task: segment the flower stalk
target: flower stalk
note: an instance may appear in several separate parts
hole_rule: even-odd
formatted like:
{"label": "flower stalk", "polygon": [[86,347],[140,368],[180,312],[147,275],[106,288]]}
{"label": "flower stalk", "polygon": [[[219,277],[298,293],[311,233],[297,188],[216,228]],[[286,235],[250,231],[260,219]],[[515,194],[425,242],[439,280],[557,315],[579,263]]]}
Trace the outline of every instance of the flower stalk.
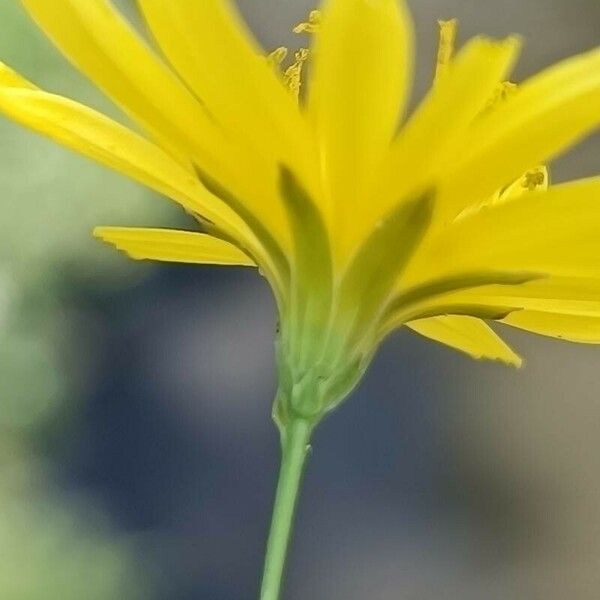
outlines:
{"label": "flower stalk", "polygon": [[295,513],[305,464],[310,448],[309,444],[313,426],[309,421],[301,418],[293,418],[282,430],[282,457],[279,477],[273,511],[271,527],[268,540],[260,596],[260,600],[279,600],[285,568],[286,560],[290,543]]}

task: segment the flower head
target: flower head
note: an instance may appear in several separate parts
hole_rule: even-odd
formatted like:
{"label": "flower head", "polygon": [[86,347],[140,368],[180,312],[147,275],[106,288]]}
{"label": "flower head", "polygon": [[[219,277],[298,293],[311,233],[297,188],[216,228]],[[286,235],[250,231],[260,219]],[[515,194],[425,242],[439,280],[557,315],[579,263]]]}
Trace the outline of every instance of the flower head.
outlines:
{"label": "flower head", "polygon": [[143,133],[139,134],[72,100],[45,92],[3,65],[0,72],[0,111],[15,120],[175,200],[191,215],[192,231],[99,227],[95,234],[136,258],[178,262],[258,266],[273,288],[280,314],[278,353],[281,381],[275,416],[283,425],[292,413],[316,421],[337,404],[359,380],[382,338],[400,325],[472,355],[518,365],[521,361],[485,321],[497,321],[546,335],[584,342],[600,342],[600,179],[592,179],[548,187],[547,163],[600,124],[600,51],[595,51],[564,61],[517,86],[507,81],[521,47],[517,37],[497,41],[477,36],[455,51],[456,21],[443,22],[435,83],[417,109],[407,117],[413,58],[413,26],[403,0],[330,0],[294,30],[310,37],[310,47],[297,50],[286,68],[287,49],[279,48],[267,58],[228,0],[191,1],[137,0],[160,55],[130,25],[109,0],[21,0],[28,11],[64,54],[122,108]]}

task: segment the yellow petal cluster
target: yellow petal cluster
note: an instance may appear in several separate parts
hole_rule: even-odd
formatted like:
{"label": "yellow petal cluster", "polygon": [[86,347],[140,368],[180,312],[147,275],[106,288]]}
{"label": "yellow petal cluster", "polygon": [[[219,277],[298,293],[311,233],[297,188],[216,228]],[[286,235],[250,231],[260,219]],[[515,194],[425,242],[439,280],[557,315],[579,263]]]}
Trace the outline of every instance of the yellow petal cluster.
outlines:
{"label": "yellow petal cluster", "polygon": [[[155,43],[150,45],[109,0],[21,0],[26,10],[61,51],[130,117],[140,134],[68,98],[43,91],[4,65],[0,66],[0,113],[173,199],[189,214],[197,232],[100,227],[95,234],[135,258],[180,262],[259,266],[273,287],[280,313],[279,359],[286,402],[280,404],[280,421],[288,411],[317,415],[330,408],[357,382],[382,338],[399,325],[477,357],[519,365],[521,360],[486,323],[493,320],[545,335],[588,343],[600,342],[600,177],[550,187],[546,165],[600,125],[600,50],[565,60],[516,86],[508,81],[520,49],[520,39],[475,37],[456,50],[456,21],[442,22],[435,83],[413,114],[406,114],[413,76],[413,26],[405,0],[328,0],[294,31],[310,35],[310,48],[300,48],[285,68],[287,49],[279,48],[267,58],[230,0],[136,0]],[[309,388],[313,391],[314,406],[293,403]]]}

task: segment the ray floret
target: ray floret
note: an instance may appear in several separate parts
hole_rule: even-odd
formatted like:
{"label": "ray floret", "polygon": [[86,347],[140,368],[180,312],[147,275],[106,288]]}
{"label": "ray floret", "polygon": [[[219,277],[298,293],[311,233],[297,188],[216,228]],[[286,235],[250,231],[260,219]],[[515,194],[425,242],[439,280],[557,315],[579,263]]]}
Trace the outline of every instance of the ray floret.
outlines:
{"label": "ray floret", "polygon": [[[477,36],[456,50],[457,20],[441,21],[435,84],[412,114],[405,115],[412,80],[413,24],[403,0],[330,0],[293,29],[311,43],[296,50],[276,49],[268,60],[230,0],[166,3],[159,0],[138,0],[139,9],[160,53],[139,34],[109,0],[21,0],[25,8],[65,56],[113,100],[139,128],[139,133],[70,99],[42,90],[6,66],[0,67],[0,111],[13,120],[174,200],[192,217],[197,233],[99,227],[96,234],[133,257],[174,262],[257,265],[272,284],[280,313],[279,358],[282,386],[279,397],[290,397],[312,377],[320,381],[319,419],[357,382],[383,337],[402,325],[474,356],[519,363],[485,321],[495,321],[563,339],[597,342],[597,283],[600,279],[599,182],[595,179],[550,187],[546,163],[595,130],[600,121],[600,51],[593,50],[549,68],[517,86],[508,79],[521,48],[518,37],[495,40]],[[303,82],[304,66],[310,62],[309,79]]]}
{"label": "ray floret", "polygon": [[600,49],[567,59],[518,84],[509,79],[522,45],[515,35],[497,41],[480,35],[456,49],[457,21],[440,21],[440,41],[434,82],[417,109],[407,113],[413,78],[414,28],[405,0],[328,0],[293,29],[308,42],[296,49],[263,50],[230,0],[136,0],[152,42],[143,37],[109,0],[20,0],[27,11],[60,51],[128,116],[131,128],[71,99],[43,90],[0,63],[0,114],[175,201],[190,217],[189,231],[99,226],[94,234],[137,260],[258,267],[273,289],[280,317],[276,343],[280,382],[273,412],[282,435],[284,466],[275,522],[285,526],[273,529],[262,600],[277,599],[291,515],[286,489],[297,486],[311,431],[358,383],[383,339],[400,326],[472,356],[520,366],[522,361],[493,328],[494,321],[550,337],[585,343],[600,343],[600,177],[551,186],[547,165],[600,126]]}

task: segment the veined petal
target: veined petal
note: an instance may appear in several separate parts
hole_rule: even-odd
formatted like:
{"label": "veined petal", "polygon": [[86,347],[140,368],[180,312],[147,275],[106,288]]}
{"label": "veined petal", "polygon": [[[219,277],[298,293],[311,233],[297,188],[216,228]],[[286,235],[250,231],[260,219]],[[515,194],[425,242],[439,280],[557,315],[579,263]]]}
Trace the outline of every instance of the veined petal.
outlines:
{"label": "veined petal", "polygon": [[478,291],[482,288],[487,289],[501,289],[505,286],[511,286],[511,290],[515,286],[540,278],[540,274],[527,272],[510,272],[482,271],[461,274],[427,281],[411,288],[399,288],[393,300],[389,305],[386,313],[388,317],[395,317],[401,321],[407,321],[404,317],[420,306],[432,306],[435,301],[464,292]]}
{"label": "veined petal", "polygon": [[9,68],[0,63],[0,113],[70,149],[131,178],[175,200],[185,208],[244,238],[248,235],[243,224],[231,210],[201,186],[196,178],[162,150],[142,137],[98,112],[67,98],[44,92]]}
{"label": "veined petal", "polygon": [[516,285],[501,286],[497,285],[484,286],[476,289],[466,290],[438,298],[441,303],[446,304],[455,302],[462,303],[471,303],[487,305],[505,304],[532,311],[600,317],[600,279],[594,278],[562,277],[547,277]]}
{"label": "veined petal", "polygon": [[173,2],[162,0],[137,0],[155,38],[171,63],[194,92],[207,106],[208,110],[230,134],[239,138],[253,151],[257,150],[273,160],[298,166],[298,159],[307,157],[304,136],[304,124],[294,100],[278,79],[264,56],[264,52],[254,40],[229,0],[180,0]]}
{"label": "veined petal", "polygon": [[148,47],[109,0],[21,0],[23,5],[40,27],[64,54],[73,63],[133,118],[162,142],[185,155],[210,146],[221,137],[200,104]]}
{"label": "veined petal", "polygon": [[507,306],[515,309],[501,320],[507,324],[544,335],[557,338],[590,343],[600,343],[600,279],[593,279],[562,277],[549,277],[530,281],[517,285],[489,285],[448,294],[433,298],[421,307],[421,311],[461,311],[467,305],[478,311],[495,311],[498,306]]}
{"label": "veined petal", "polygon": [[283,246],[290,242],[284,213],[276,195],[277,170],[275,164],[268,164],[254,153],[248,152],[234,144],[194,96],[151,50],[109,0],[22,0],[23,5],[43,30],[71,61],[161,144],[168,151],[191,170],[191,162],[198,164],[225,188],[246,202]]}
{"label": "veined petal", "polygon": [[600,123],[600,49],[572,58],[548,69],[525,83],[498,107],[480,119],[473,127],[463,151],[457,155],[457,163],[440,191],[446,217],[450,219],[472,203],[479,202],[532,168],[551,159],[596,129]]}
{"label": "veined petal", "polygon": [[576,315],[525,310],[512,313],[501,322],[505,324],[534,333],[546,336],[579,343],[600,344],[600,313],[596,316]]}
{"label": "veined petal", "polygon": [[139,260],[153,260],[169,262],[204,264],[249,266],[256,266],[252,259],[234,245],[230,243],[206,234],[187,231],[160,229],[117,227],[97,227],[94,231],[95,237],[113,245],[118,249],[124,251],[132,258]]}
{"label": "veined petal", "polygon": [[406,103],[412,72],[413,37],[411,20],[402,0],[329,0],[325,7],[321,29],[316,35],[315,61],[309,96],[309,115],[317,131],[322,169],[331,206],[332,220],[344,253],[352,247],[348,240],[342,238],[364,193],[374,168],[382,158],[393,136]]}
{"label": "veined petal", "polygon": [[484,38],[474,38],[459,53],[456,58],[445,68],[444,75],[431,90],[426,98],[395,140],[381,168],[373,197],[378,204],[376,212],[384,212],[407,195],[410,191],[431,183],[458,151],[469,127],[486,106],[498,85],[507,77],[512,68],[520,50],[520,43],[515,37],[500,41],[494,41]]}
{"label": "veined petal", "polygon": [[442,276],[486,269],[502,271],[524,270],[556,276],[600,278],[600,177],[551,187],[547,192],[534,192],[514,202],[504,202],[483,208],[456,221],[422,247],[406,274],[406,285]]}
{"label": "veined petal", "polygon": [[409,328],[423,336],[451,347],[464,353],[476,359],[485,359],[494,360],[518,367],[522,366],[522,359],[482,320],[468,316],[439,316],[430,318],[413,321],[407,324]]}

